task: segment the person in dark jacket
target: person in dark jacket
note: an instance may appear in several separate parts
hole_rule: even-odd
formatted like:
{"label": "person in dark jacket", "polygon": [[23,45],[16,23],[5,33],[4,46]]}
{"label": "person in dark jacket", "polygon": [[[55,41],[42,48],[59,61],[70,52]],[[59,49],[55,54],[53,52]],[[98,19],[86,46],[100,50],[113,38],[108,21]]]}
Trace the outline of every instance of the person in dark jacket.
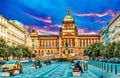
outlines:
{"label": "person in dark jacket", "polygon": [[81,65],[80,67],[81,62],[79,61],[78,61],[75,66],[75,68],[78,68],[81,72],[82,74],[83,72]]}
{"label": "person in dark jacket", "polygon": [[38,61],[38,64],[39,68],[43,66],[42,65],[40,61]]}

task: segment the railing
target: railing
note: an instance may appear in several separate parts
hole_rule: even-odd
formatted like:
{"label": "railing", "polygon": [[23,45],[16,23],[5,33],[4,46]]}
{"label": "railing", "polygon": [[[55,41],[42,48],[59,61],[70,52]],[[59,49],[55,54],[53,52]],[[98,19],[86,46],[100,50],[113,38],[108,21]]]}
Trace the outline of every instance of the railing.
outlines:
{"label": "railing", "polygon": [[106,71],[109,72],[119,75],[120,75],[120,64],[108,63],[104,62],[92,61],[88,61],[88,65],[89,64],[96,67]]}

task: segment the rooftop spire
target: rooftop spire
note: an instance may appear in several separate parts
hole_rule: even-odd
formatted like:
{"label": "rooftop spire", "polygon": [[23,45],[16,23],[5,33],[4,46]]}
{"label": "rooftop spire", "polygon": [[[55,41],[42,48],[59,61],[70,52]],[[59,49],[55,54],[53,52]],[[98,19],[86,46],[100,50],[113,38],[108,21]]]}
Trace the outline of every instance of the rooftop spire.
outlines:
{"label": "rooftop spire", "polygon": [[70,9],[67,9],[67,15],[70,15]]}

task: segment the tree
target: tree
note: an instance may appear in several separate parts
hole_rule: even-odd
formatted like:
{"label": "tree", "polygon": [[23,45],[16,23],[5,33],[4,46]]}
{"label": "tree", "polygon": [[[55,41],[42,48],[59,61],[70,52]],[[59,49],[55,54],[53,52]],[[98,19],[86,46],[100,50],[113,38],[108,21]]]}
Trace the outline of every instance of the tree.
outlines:
{"label": "tree", "polygon": [[101,43],[95,43],[94,45],[93,43],[93,47],[92,51],[93,49],[92,56],[96,58],[97,56],[97,60],[100,55]]}
{"label": "tree", "polygon": [[107,54],[107,58],[109,58],[113,57],[113,51],[114,53],[116,43],[114,41],[113,43],[109,43],[106,48],[107,49],[106,54]]}
{"label": "tree", "polygon": [[18,58],[16,59],[20,59],[23,55],[22,50],[22,46],[18,45],[17,47],[16,45],[14,52],[14,56]]}
{"label": "tree", "polygon": [[105,55],[105,46],[102,44],[101,43],[100,50],[100,56],[104,57]]}
{"label": "tree", "polygon": [[115,57],[120,57],[120,42],[116,43],[113,55]]}
{"label": "tree", "polygon": [[0,56],[4,57],[2,58],[8,60],[9,55],[10,57],[9,47],[6,43],[4,39],[0,39]]}

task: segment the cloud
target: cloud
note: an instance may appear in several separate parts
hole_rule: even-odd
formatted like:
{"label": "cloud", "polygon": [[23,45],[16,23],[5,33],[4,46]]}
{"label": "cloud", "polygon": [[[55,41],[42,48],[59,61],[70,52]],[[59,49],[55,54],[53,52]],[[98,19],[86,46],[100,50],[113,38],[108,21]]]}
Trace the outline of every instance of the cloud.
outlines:
{"label": "cloud", "polygon": [[38,29],[39,35],[59,35],[59,31],[53,31],[45,29]]}
{"label": "cloud", "polygon": [[87,28],[78,28],[78,34],[81,35],[96,35],[98,34],[94,31],[92,31]]}
{"label": "cloud", "polygon": [[96,20],[93,22],[98,23],[109,23],[109,20],[102,20],[102,21],[100,20]]}
{"label": "cloud", "polygon": [[32,15],[31,14],[25,13],[27,15],[39,21],[41,21],[47,23],[52,23],[51,17],[47,16],[47,18],[43,18]]}
{"label": "cloud", "polygon": [[[49,26],[40,26],[30,25],[26,25],[24,26],[28,27],[29,30],[32,30],[34,27],[39,33],[39,35],[59,35],[59,30],[52,30],[53,28],[57,26],[58,28],[59,26],[59,24],[54,24],[56,25],[51,25],[51,27]],[[96,35],[97,33],[88,29],[89,28],[77,28],[78,30],[78,34],[81,35]]]}
{"label": "cloud", "polygon": [[57,24],[53,25],[43,26],[29,25],[25,25],[25,27],[27,27],[30,32],[34,27],[37,31],[38,31],[39,35],[59,35],[59,30],[51,30],[54,28],[60,26]]}
{"label": "cloud", "polygon": [[74,15],[82,17],[84,16],[89,17],[103,17],[109,15],[111,15],[113,18],[115,15],[115,13],[111,10],[107,10],[106,12],[102,13],[94,13],[96,12],[92,13],[80,14],[73,12]]}

